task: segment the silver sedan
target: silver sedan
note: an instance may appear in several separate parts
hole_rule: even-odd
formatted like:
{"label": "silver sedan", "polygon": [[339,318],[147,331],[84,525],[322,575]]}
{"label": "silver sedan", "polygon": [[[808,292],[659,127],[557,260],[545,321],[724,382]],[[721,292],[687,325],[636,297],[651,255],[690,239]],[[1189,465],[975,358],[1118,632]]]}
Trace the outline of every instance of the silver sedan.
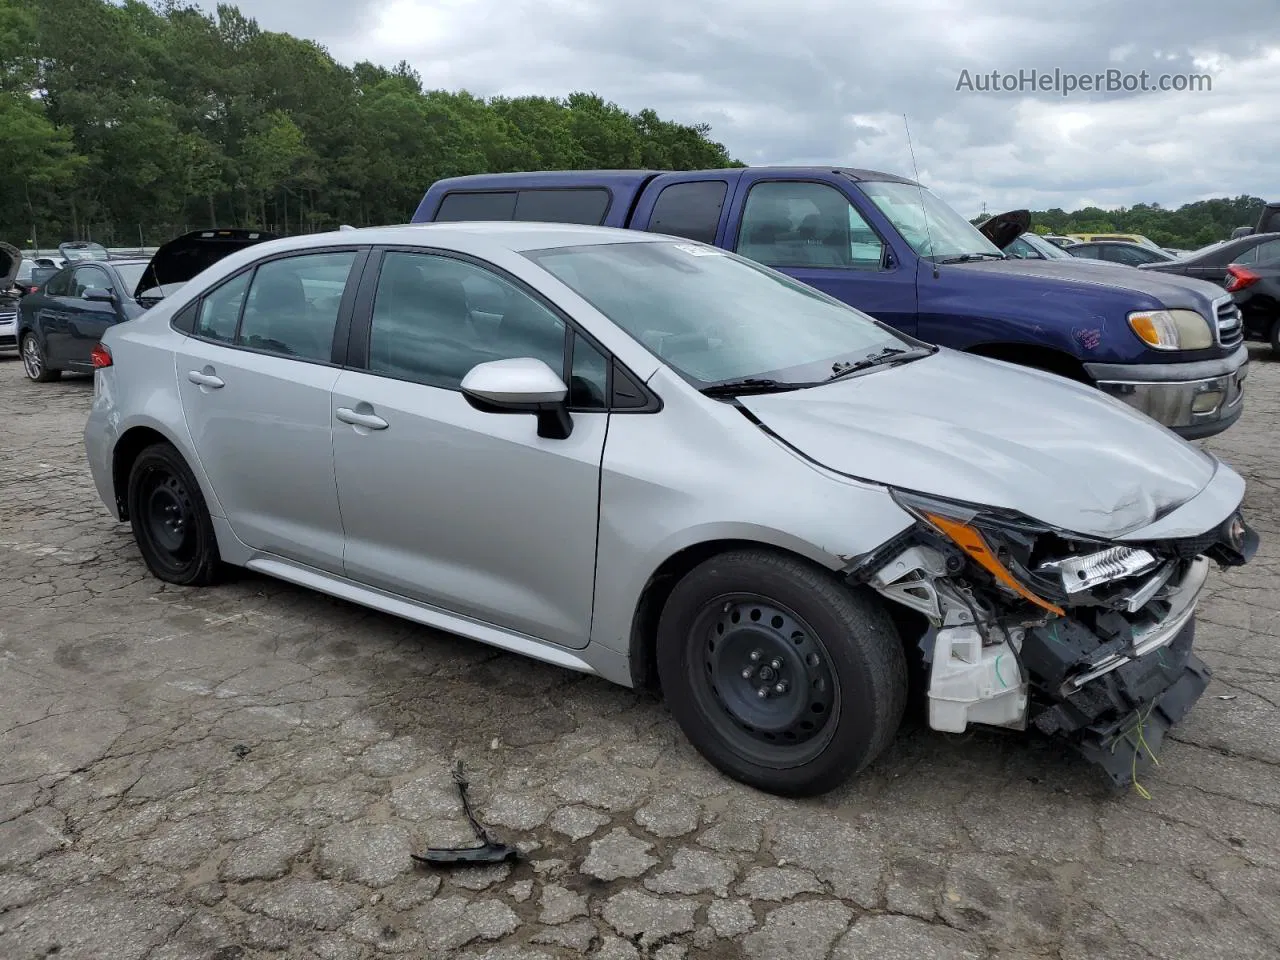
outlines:
{"label": "silver sedan", "polygon": [[114,518],[130,522],[145,563],[158,578],[181,585],[211,585],[232,564],[627,686],[659,684],[676,719],[702,754],[730,776],[774,793],[810,794],[828,790],[873,762],[891,743],[916,683],[934,730],[963,731],[973,724],[1037,730],[1065,740],[1123,785],[1151,760],[1163,734],[1203,693],[1209,672],[1192,651],[1195,605],[1210,566],[1246,563],[1258,540],[1239,512],[1245,484],[1234,471],[1116,400],[1055,376],[922,344],[788,277],[713,247],[654,234],[553,224],[478,223],[349,230],[264,243],[224,258],[143,316],[111,328],[95,351],[95,397],[84,440],[97,489]]}

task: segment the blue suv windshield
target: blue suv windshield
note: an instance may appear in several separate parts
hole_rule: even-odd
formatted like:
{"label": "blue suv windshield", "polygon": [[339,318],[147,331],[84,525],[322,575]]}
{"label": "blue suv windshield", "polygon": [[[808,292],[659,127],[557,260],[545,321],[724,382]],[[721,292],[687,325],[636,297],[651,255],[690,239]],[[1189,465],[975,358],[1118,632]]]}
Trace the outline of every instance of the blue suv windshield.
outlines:
{"label": "blue suv windshield", "polygon": [[1003,258],[1002,252],[957,212],[931,192],[913,184],[887,181],[859,181],[856,185],[885,216],[920,257],[936,260],[961,257],[983,258],[988,257]]}

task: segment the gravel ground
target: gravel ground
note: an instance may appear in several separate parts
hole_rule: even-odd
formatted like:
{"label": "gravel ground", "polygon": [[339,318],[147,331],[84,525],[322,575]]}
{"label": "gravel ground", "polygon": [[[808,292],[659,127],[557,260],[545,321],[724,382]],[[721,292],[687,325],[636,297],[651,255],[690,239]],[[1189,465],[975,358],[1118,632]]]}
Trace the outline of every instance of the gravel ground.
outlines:
{"label": "gravel ground", "polygon": [[[6,960],[229,960],[273,956],[346,960],[396,954],[418,958],[796,958],[802,960],[1049,957],[1070,960],[1275,957],[1280,947],[1280,456],[1280,362],[1255,352],[1245,419],[1210,445],[1248,477],[1248,512],[1265,540],[1253,565],[1211,577],[1197,645],[1218,675],[1143,785],[1152,797],[1109,793],[1096,770],[1028,736],[904,730],[885,759],[855,783],[818,801],[781,801],[730,783],[697,758],[654,698],[524,660],[250,574],[210,591],[166,588],[147,574],[126,527],[112,524],[93,493],[80,442],[92,384],[81,377],[46,386],[26,382],[16,361],[0,361],[0,952]],[[471,840],[448,773],[457,758],[466,761],[481,816],[530,854],[520,865],[440,876],[412,866],[410,851]]]}

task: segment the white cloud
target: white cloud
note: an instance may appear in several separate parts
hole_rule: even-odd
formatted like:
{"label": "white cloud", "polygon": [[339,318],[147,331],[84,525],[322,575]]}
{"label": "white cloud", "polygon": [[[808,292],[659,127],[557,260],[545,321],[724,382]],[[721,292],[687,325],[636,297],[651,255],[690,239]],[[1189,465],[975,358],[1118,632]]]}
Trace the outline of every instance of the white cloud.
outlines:
{"label": "white cloud", "polygon": [[[1156,0],[1073,0],[880,0],[858,4],[831,0],[473,0],[241,0],[241,9],[266,27],[315,38],[344,62],[409,60],[432,86],[467,89],[479,95],[562,94],[589,89],[632,110],[650,106],[672,120],[712,123],[712,134],[746,163],[841,163],[910,175],[912,167],[901,116],[908,114],[921,178],[965,213],[1025,206],[1127,205],[1148,200],[1173,205],[1204,197],[1249,193],[1280,200],[1280,138],[1272,105],[1280,100],[1280,27],[1272,0],[1217,0],[1212,4]],[[960,71],[1008,73],[1030,68],[1079,72],[1211,73],[1212,92],[1059,95],[956,92]]]}

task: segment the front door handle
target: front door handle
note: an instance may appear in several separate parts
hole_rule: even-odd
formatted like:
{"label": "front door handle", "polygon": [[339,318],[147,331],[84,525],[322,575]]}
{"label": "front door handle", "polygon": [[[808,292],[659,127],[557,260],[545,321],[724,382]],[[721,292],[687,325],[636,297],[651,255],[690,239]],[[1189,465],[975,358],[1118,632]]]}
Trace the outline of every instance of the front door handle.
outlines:
{"label": "front door handle", "polygon": [[188,378],[192,383],[214,389],[223,387],[225,384],[223,380],[215,375],[193,370],[188,372]]}
{"label": "front door handle", "polygon": [[384,419],[373,414],[359,413],[349,408],[342,407],[336,409],[336,417],[341,421],[352,425],[364,427],[373,430],[381,430],[388,428],[388,423]]}

